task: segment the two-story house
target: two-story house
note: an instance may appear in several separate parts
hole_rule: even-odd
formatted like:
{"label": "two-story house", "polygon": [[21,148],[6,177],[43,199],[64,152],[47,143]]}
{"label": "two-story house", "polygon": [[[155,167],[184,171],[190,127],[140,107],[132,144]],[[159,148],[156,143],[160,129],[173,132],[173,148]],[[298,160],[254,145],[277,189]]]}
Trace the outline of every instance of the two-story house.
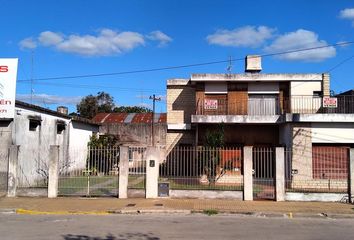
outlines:
{"label": "two-story house", "polygon": [[195,146],[205,145],[205,137],[207,132],[217,128],[222,122],[224,130],[224,140],[226,146],[239,146],[270,147],[283,146],[291,150],[292,160],[290,167],[295,179],[303,180],[318,178],[329,178],[332,173],[316,173],[316,166],[328,164],[327,159],[321,156],[321,152],[330,150],[333,154],[341,154],[340,160],[333,162],[330,169],[335,169],[346,177],[349,154],[348,150],[354,143],[354,109],[353,104],[354,96],[340,96],[332,97],[330,93],[330,77],[328,73],[284,74],[276,73],[272,74],[262,73],[261,56],[252,55],[245,58],[245,72],[238,74],[192,74],[190,79],[168,79],[167,84],[167,122],[168,128],[166,140],[167,153],[176,146],[190,145]]}

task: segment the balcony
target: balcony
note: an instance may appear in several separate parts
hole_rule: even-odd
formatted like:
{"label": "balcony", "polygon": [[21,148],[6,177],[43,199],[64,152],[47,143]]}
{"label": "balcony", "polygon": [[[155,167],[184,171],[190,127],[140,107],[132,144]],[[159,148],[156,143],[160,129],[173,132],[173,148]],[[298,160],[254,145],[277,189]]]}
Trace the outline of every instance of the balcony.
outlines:
{"label": "balcony", "polygon": [[354,114],[354,96],[321,97],[319,96],[293,96],[289,98],[280,97],[275,95],[251,95],[247,97],[234,99],[233,101],[229,101],[226,96],[222,99],[218,98],[213,98],[213,96],[207,96],[203,98],[200,98],[196,105],[196,115],[192,115],[192,122],[205,122],[209,123],[220,122],[236,122],[255,123],[259,122],[264,123],[275,123],[284,121],[282,116],[288,114],[305,114],[309,115],[318,114],[332,115],[337,114]]}

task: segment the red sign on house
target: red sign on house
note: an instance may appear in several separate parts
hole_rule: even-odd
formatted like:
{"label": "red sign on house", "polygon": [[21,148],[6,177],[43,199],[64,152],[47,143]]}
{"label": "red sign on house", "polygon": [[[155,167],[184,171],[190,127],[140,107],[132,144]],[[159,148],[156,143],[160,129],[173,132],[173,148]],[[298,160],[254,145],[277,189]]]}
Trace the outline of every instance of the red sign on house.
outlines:
{"label": "red sign on house", "polygon": [[205,99],[204,102],[204,109],[209,110],[216,110],[218,107],[218,101],[214,99]]}
{"label": "red sign on house", "polygon": [[330,108],[337,108],[337,98],[329,97],[323,97],[323,107]]}

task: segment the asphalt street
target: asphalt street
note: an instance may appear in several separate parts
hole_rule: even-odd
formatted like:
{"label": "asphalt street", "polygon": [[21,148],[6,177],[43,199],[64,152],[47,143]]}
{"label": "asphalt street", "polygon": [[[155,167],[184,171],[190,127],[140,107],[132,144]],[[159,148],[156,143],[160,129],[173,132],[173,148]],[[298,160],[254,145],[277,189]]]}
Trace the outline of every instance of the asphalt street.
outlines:
{"label": "asphalt street", "polygon": [[8,214],[2,213],[0,216],[0,239],[5,240],[26,239],[31,240],[50,239],[73,240],[147,240],[170,239],[251,239],[331,239],[353,239],[354,233],[354,219],[341,219],[297,218],[290,219],[277,217],[271,217],[269,218],[261,217],[230,215],[217,215],[209,216],[201,214],[192,214],[188,215],[176,214],[116,215],[99,216],[91,215],[24,215]]}

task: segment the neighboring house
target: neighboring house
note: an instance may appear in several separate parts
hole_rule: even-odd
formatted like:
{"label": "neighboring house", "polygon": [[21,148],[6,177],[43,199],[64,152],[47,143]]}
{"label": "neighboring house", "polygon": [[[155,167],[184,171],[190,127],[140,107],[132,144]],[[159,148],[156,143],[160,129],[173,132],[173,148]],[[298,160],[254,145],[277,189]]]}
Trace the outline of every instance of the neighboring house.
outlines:
{"label": "neighboring house", "polygon": [[[322,178],[330,178],[330,173],[317,173],[315,167],[329,165],[346,178],[348,157],[348,149],[354,145],[354,116],[353,105],[354,97],[338,95],[334,98],[330,96],[330,79],[329,74],[278,74],[261,73],[261,56],[247,56],[245,62],[245,73],[237,74],[192,74],[190,79],[168,79],[167,84],[167,127],[166,148],[168,153],[176,146],[196,146],[205,145],[205,137],[208,131],[216,130],[222,122],[224,129],[225,146],[242,146],[269,147],[284,146],[291,150],[292,160],[291,171],[295,174],[292,181]],[[330,163],[323,156],[323,151],[331,151],[333,156],[342,153],[344,148],[341,161]]]}
{"label": "neighboring house", "polygon": [[[41,184],[46,184],[46,180],[48,173],[49,150],[51,145],[59,145],[59,164],[60,171],[64,169],[70,169],[72,170],[86,167],[87,149],[87,145],[93,133],[97,133],[99,129],[99,125],[86,119],[69,116],[65,107],[59,107],[57,112],[34,105],[19,101],[16,101],[14,119],[0,120],[0,144],[2,151],[6,151],[11,145],[15,145],[19,146],[18,157],[18,182],[19,188],[35,187]],[[5,157],[1,159],[3,165],[7,165]]]}
{"label": "neighboring house", "polygon": [[[99,124],[100,124],[99,133],[102,135],[112,135],[116,136],[118,141],[116,145],[126,145],[139,147],[143,147],[150,146],[152,142],[152,113],[99,113],[91,120]],[[166,133],[167,129],[166,120],[166,113],[155,113],[154,118],[154,138],[153,138],[155,146],[165,147],[166,143]]]}
{"label": "neighboring house", "polygon": [[145,156],[146,148],[147,146],[151,146],[153,141],[155,146],[160,148],[161,152],[161,158],[165,157],[166,138],[167,126],[166,121],[167,113],[154,113],[154,121],[153,130],[152,129],[152,113],[99,113],[91,120],[99,124],[100,124],[99,131],[100,135],[112,135],[116,137],[117,141],[116,145],[130,146],[129,155],[129,166],[134,167],[138,166]]}

